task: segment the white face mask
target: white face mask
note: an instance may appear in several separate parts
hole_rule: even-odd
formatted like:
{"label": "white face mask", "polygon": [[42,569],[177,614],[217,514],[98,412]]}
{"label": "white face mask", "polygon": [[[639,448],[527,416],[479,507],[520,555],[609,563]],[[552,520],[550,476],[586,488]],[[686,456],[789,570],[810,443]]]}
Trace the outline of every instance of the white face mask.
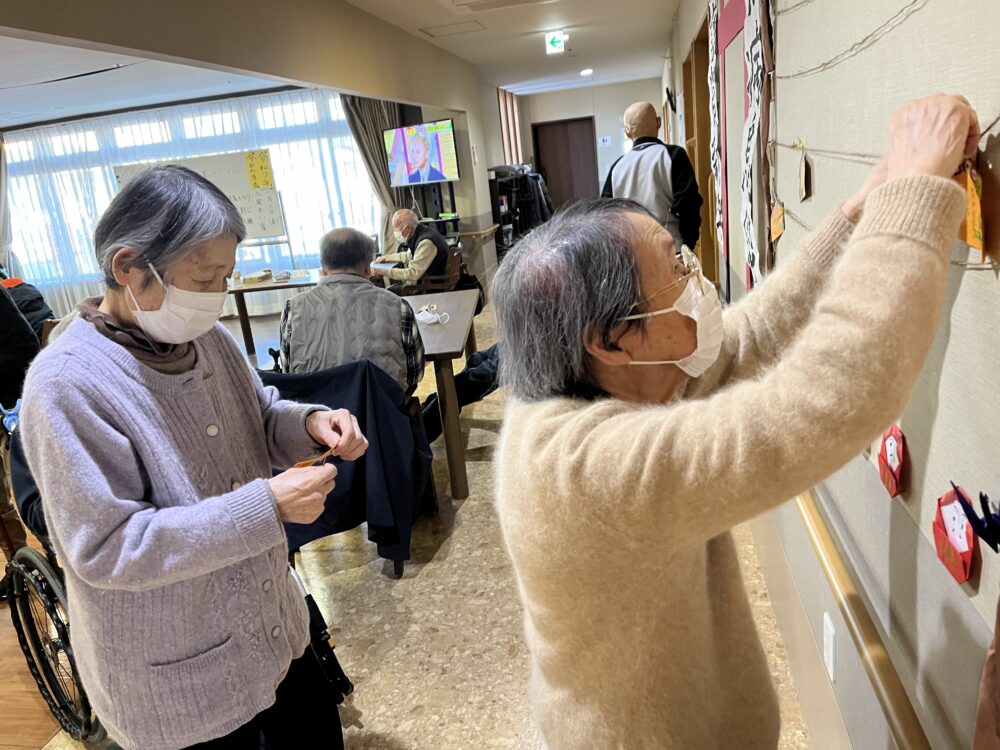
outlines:
{"label": "white face mask", "polygon": [[394,236],[398,244],[405,244],[407,239],[403,236],[402,232],[397,230],[398,231],[394,231]]}
{"label": "white face mask", "polygon": [[700,377],[717,359],[723,342],[724,334],[722,318],[722,305],[716,290],[699,271],[688,280],[683,292],[672,307],[651,312],[627,316],[621,320],[634,320],[657,316],[675,311],[697,321],[697,346],[691,354],[679,360],[644,361],[634,360],[627,364],[632,365],[661,365],[674,364],[691,377]]}
{"label": "white face mask", "polygon": [[419,310],[415,315],[416,320],[420,323],[425,325],[434,324],[446,324],[448,321],[450,316],[446,313],[439,314],[426,310]]}
{"label": "white face mask", "polygon": [[142,311],[130,287],[126,287],[135,307],[136,321],[141,330],[154,340],[162,343],[177,344],[189,342],[210,330],[218,320],[227,296],[227,292],[209,293],[202,293],[183,290],[171,285],[166,285],[151,264],[149,268],[164,289],[164,298],[159,310]]}

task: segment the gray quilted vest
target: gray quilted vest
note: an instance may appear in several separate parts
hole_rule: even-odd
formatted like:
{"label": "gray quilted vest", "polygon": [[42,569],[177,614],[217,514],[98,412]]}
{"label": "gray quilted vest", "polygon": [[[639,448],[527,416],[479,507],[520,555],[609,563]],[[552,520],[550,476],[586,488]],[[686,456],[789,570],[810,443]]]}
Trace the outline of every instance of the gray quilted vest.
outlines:
{"label": "gray quilted vest", "polygon": [[406,382],[407,368],[401,337],[401,299],[393,293],[375,286],[366,279],[355,275],[339,273],[321,278],[316,288],[296,296],[291,300],[289,313],[291,326],[289,372],[294,373],[309,373],[360,360],[369,360],[395,379],[404,390],[408,387]]}

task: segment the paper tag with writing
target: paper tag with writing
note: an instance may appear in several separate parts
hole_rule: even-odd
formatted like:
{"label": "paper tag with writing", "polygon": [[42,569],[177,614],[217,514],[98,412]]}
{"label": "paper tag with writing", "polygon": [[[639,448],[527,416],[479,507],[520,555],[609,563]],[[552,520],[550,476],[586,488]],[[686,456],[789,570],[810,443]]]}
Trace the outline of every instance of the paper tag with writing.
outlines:
{"label": "paper tag with writing", "polygon": [[971,163],[966,163],[959,174],[954,178],[966,193],[967,204],[966,215],[959,231],[960,240],[981,253],[981,262],[986,263],[984,236],[984,228],[982,214],[982,179]]}
{"label": "paper tag with writing", "polygon": [[799,169],[799,198],[800,202],[805,201],[812,197],[813,190],[812,181],[812,166],[807,156],[804,148],[802,148]]}
{"label": "paper tag with writing", "polygon": [[771,214],[770,224],[771,238],[772,242],[776,242],[783,234],[785,227],[784,209],[782,202],[777,202],[774,207]]}

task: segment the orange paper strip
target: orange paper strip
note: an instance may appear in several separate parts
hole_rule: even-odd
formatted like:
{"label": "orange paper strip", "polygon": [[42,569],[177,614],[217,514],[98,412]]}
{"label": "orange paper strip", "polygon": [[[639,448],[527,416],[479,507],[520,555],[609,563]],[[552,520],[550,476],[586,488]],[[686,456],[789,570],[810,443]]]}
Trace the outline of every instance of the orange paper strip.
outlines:
{"label": "orange paper strip", "polygon": [[320,462],[333,455],[334,448],[330,448],[325,452],[317,457],[301,461],[294,464],[293,468],[307,468]]}

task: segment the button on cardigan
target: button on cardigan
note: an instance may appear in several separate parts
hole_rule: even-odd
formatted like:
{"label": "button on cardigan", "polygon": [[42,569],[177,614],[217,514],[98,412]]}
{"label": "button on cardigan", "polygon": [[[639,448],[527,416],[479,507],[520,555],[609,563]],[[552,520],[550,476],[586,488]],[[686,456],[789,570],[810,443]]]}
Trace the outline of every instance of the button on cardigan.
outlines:
{"label": "button on cardigan", "polygon": [[286,467],[316,452],[316,445],[305,429],[305,416],[316,407],[279,400],[274,388],[264,388],[229,335],[219,325],[194,341],[198,357],[193,371],[165,375],[148,368],[85,321],[77,320],[35,360],[27,379],[21,428],[31,470],[38,484],[54,547],[65,570],[74,650],[83,684],[102,723],[125,750],[177,749],[229,733],[272,704],[292,659],[302,655],[308,640],[308,615],[304,601],[288,575],[286,538],[268,482],[272,467]]}

